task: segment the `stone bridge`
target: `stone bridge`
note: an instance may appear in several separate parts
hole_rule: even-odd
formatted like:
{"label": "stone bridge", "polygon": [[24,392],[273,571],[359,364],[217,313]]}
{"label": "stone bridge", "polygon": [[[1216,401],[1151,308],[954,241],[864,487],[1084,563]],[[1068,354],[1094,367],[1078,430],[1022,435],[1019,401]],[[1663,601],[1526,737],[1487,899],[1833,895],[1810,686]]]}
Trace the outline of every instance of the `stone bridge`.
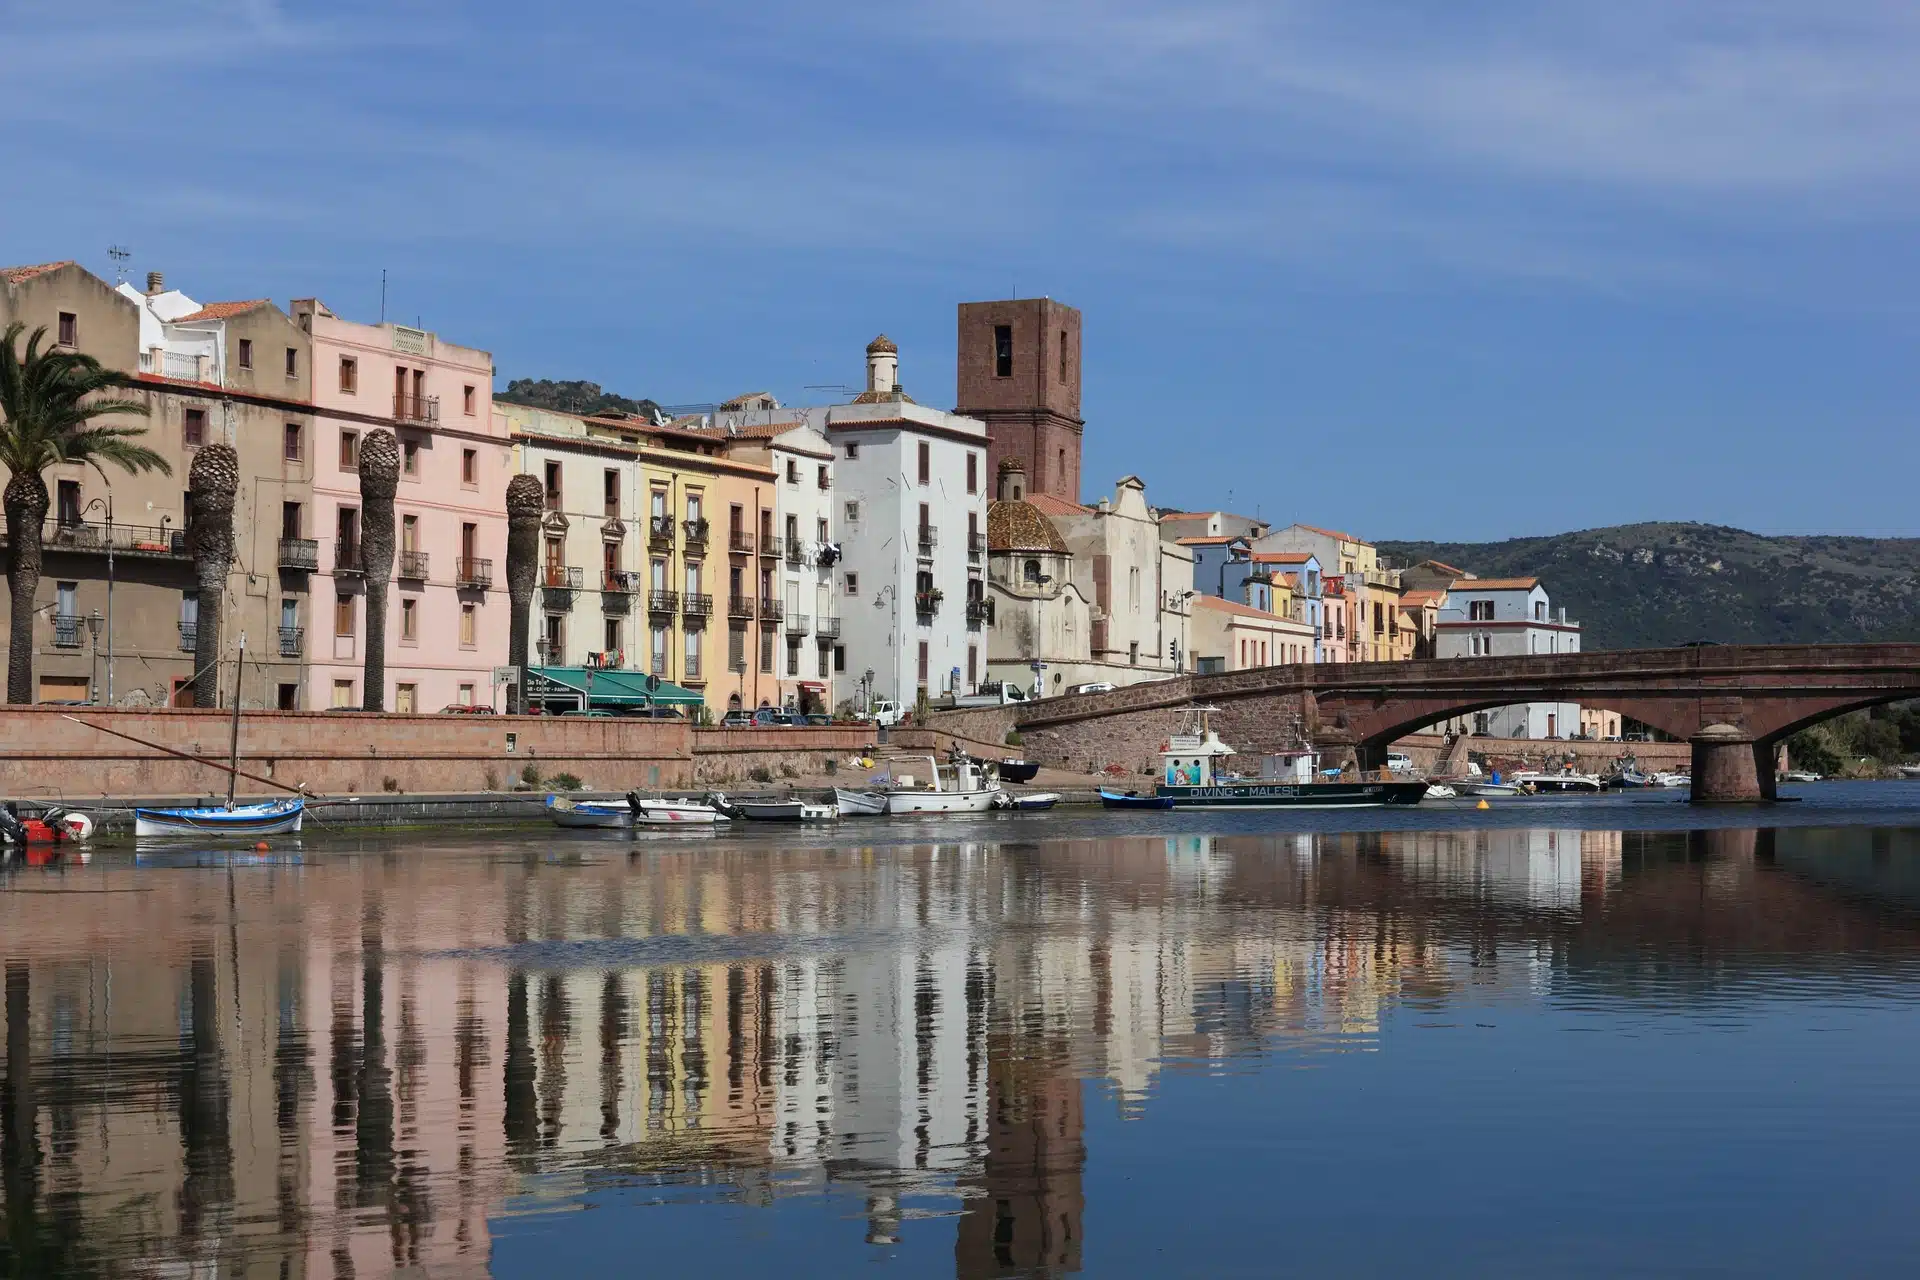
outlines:
{"label": "stone bridge", "polygon": [[1383,762],[1387,745],[1411,731],[1477,710],[1530,701],[1566,702],[1614,710],[1692,744],[1695,802],[1773,799],[1775,747],[1782,739],[1808,725],[1861,708],[1920,696],[1920,644],[1903,644],[1714,646],[1406,662],[1277,666],[1216,675],[1178,677],[1099,694],[1052,698],[1024,706],[934,716],[931,723],[994,742],[1017,727],[1029,757],[1068,768],[1120,763],[1149,772],[1179,709],[1200,702],[1220,708],[1214,722],[1223,739],[1248,754],[1299,748],[1304,742],[1369,768]]}

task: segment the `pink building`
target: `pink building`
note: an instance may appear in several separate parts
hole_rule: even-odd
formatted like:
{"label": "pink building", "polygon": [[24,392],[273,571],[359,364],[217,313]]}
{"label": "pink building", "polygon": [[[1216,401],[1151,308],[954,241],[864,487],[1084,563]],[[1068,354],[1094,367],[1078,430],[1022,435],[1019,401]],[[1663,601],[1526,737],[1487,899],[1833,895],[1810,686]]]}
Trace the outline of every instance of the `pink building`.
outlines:
{"label": "pink building", "polygon": [[490,353],[447,343],[433,333],[390,323],[370,326],[342,320],[314,298],[291,303],[293,317],[312,335],[316,427],[313,508],[302,531],[282,530],[282,536],[318,538],[322,544],[311,596],[316,616],[311,620],[305,708],[364,706],[365,581],[360,569],[362,517],[358,475],[358,443],[371,430],[390,427],[401,441],[402,466],[395,512],[395,566],[388,597],[386,709],[397,712],[432,711],[452,703],[493,703],[492,671],[507,660],[510,615],[503,576],[506,539],[504,489],[511,472],[511,442],[491,412],[492,364]]}

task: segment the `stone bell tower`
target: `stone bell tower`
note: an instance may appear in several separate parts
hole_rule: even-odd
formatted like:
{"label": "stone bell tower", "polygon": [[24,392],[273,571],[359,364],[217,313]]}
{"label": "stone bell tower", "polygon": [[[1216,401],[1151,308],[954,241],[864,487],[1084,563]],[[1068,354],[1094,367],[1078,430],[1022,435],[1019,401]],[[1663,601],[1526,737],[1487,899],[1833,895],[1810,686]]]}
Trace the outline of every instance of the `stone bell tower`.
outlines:
{"label": "stone bell tower", "polygon": [[957,412],[985,421],[990,439],[988,468],[996,470],[1007,458],[1021,462],[1032,491],[1079,502],[1083,421],[1081,417],[1081,314],[1070,306],[1045,298],[960,304],[958,312]]}

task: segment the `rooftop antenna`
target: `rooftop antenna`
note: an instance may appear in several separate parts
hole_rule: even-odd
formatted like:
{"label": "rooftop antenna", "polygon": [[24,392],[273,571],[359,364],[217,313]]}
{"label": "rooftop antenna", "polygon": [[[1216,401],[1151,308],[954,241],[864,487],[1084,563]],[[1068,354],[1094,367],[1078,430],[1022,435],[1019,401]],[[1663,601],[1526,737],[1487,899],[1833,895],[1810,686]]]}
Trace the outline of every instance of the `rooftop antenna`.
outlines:
{"label": "rooftop antenna", "polygon": [[381,288],[380,315],[379,323],[384,325],[387,296],[387,270],[383,268],[381,274]]}
{"label": "rooftop antenna", "polygon": [[116,284],[125,283],[127,276],[127,264],[130,259],[130,250],[120,245],[110,245],[107,254],[115,263]]}

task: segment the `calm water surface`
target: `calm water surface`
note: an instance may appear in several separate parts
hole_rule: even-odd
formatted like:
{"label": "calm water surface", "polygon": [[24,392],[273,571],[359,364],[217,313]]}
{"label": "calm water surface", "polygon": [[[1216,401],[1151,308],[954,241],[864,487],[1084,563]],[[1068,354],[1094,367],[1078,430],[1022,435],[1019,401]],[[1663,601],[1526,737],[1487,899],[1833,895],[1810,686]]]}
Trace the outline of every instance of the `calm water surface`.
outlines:
{"label": "calm water surface", "polygon": [[1800,805],[1704,815],[1659,798],[1367,815],[1024,815],[714,837],[536,832],[291,844],[264,857],[104,849],[83,866],[21,867],[0,877],[7,1052],[0,1098],[0,1272],[17,1275],[341,1277],[617,1274],[941,1275],[1910,1274],[1920,1225],[1920,786],[1811,787]]}

